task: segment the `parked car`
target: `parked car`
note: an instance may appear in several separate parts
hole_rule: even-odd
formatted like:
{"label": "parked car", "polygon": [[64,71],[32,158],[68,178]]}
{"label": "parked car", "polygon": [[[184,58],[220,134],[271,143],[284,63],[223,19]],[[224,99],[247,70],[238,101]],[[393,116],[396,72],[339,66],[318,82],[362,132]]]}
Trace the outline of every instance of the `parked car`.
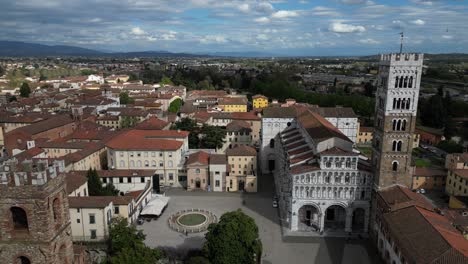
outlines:
{"label": "parked car", "polygon": [[272,206],[274,207],[272,208],[277,208],[278,207],[278,203],[277,200],[273,200]]}

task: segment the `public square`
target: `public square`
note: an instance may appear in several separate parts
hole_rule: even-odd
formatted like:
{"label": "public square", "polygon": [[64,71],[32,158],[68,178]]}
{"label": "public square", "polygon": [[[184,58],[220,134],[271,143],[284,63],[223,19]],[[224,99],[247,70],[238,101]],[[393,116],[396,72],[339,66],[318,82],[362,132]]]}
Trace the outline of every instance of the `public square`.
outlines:
{"label": "public square", "polygon": [[172,189],[165,192],[171,199],[166,209],[159,219],[147,222],[139,226],[147,236],[145,241],[149,247],[160,247],[172,252],[183,254],[193,249],[200,249],[204,241],[204,233],[198,233],[185,235],[172,230],[168,227],[167,221],[171,214],[186,209],[195,208],[208,210],[220,217],[223,213],[241,208],[245,213],[254,218],[259,228],[259,234],[263,244],[262,263],[301,263],[346,264],[350,263],[363,264],[378,263],[378,259],[372,254],[368,252],[367,240],[353,239],[347,242],[345,238],[327,238],[296,236],[282,236],[277,209],[272,207],[273,186],[267,176],[260,176],[259,192],[254,194],[234,193],[190,192],[180,189]]}

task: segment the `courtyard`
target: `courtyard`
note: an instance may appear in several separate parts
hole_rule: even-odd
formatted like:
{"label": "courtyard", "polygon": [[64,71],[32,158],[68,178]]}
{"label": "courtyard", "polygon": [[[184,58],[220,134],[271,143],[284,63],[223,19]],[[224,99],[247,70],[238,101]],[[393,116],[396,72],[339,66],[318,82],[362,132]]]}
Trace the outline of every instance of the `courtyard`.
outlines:
{"label": "courtyard", "polygon": [[159,219],[147,222],[138,227],[146,234],[146,244],[151,247],[159,247],[180,256],[194,249],[200,249],[204,242],[204,232],[184,234],[171,230],[168,226],[168,218],[173,214],[179,211],[194,208],[207,210],[213,213],[219,218],[223,213],[241,208],[246,214],[254,218],[259,228],[259,234],[263,244],[262,263],[287,263],[354,264],[365,264],[378,263],[374,253],[369,253],[367,240],[356,238],[348,241],[344,238],[327,238],[296,236],[283,236],[279,223],[277,209],[272,207],[273,187],[268,179],[263,179],[265,182],[256,194],[235,193],[190,192],[180,189],[172,189],[165,192],[171,199],[166,209]]}

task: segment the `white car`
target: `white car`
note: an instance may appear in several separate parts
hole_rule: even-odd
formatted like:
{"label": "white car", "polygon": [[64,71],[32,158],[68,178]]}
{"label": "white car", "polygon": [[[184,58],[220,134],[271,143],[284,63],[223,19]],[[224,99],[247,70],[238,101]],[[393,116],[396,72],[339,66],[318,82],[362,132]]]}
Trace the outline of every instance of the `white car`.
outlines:
{"label": "white car", "polygon": [[277,208],[278,207],[278,203],[275,199],[272,204],[273,208]]}

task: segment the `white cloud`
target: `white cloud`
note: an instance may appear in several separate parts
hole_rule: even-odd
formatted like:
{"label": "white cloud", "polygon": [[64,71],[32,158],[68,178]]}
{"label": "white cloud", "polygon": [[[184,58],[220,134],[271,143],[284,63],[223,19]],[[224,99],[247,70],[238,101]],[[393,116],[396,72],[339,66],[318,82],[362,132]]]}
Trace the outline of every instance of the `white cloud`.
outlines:
{"label": "white cloud", "polygon": [[335,10],[336,9],[320,6],[318,6],[314,8],[313,7],[312,11],[314,15],[319,16],[340,16],[341,14]]}
{"label": "white cloud", "polygon": [[250,7],[249,4],[245,3],[243,4],[241,4],[238,8],[239,10],[246,13],[250,11]]}
{"label": "white cloud", "polygon": [[309,2],[305,0],[300,0],[299,3],[302,4],[306,4]]}
{"label": "white cloud", "polygon": [[266,13],[272,12],[274,9],[272,5],[268,2],[262,2],[258,4],[257,5],[255,8],[257,12],[261,12]]}
{"label": "white cloud", "polygon": [[331,24],[330,23],[329,30],[336,33],[348,33],[363,32],[366,30],[364,26],[357,25],[357,26],[349,24],[346,24],[338,22],[335,22]]}
{"label": "white cloud", "polygon": [[279,19],[283,19],[287,18],[296,17],[299,15],[297,11],[281,10],[279,10],[271,15],[272,18]]}
{"label": "white cloud", "polygon": [[344,4],[351,5],[368,4],[374,4],[374,2],[373,1],[363,0],[341,0],[340,2]]}
{"label": "white cloud", "polygon": [[267,17],[260,17],[253,20],[258,23],[265,24],[270,22],[270,19]]}
{"label": "white cloud", "polygon": [[371,38],[366,38],[368,39],[363,39],[359,40],[360,43],[367,44],[371,44],[375,45],[376,44],[380,44],[380,41],[375,40]]}
{"label": "white cloud", "polygon": [[411,22],[412,23],[416,25],[424,25],[426,22],[424,20],[418,19]]}
{"label": "white cloud", "polygon": [[265,34],[259,34],[258,36],[257,34],[257,39],[260,40],[268,40],[269,38],[269,36]]}
{"label": "white cloud", "polygon": [[225,36],[221,35],[206,35],[200,39],[200,42],[205,43],[226,43],[228,41]]}
{"label": "white cloud", "polygon": [[131,33],[134,35],[141,36],[141,35],[145,35],[147,33],[144,30],[139,27],[135,27],[131,29]]}
{"label": "white cloud", "polygon": [[442,35],[442,38],[445,39],[453,39],[453,36],[449,35]]}

